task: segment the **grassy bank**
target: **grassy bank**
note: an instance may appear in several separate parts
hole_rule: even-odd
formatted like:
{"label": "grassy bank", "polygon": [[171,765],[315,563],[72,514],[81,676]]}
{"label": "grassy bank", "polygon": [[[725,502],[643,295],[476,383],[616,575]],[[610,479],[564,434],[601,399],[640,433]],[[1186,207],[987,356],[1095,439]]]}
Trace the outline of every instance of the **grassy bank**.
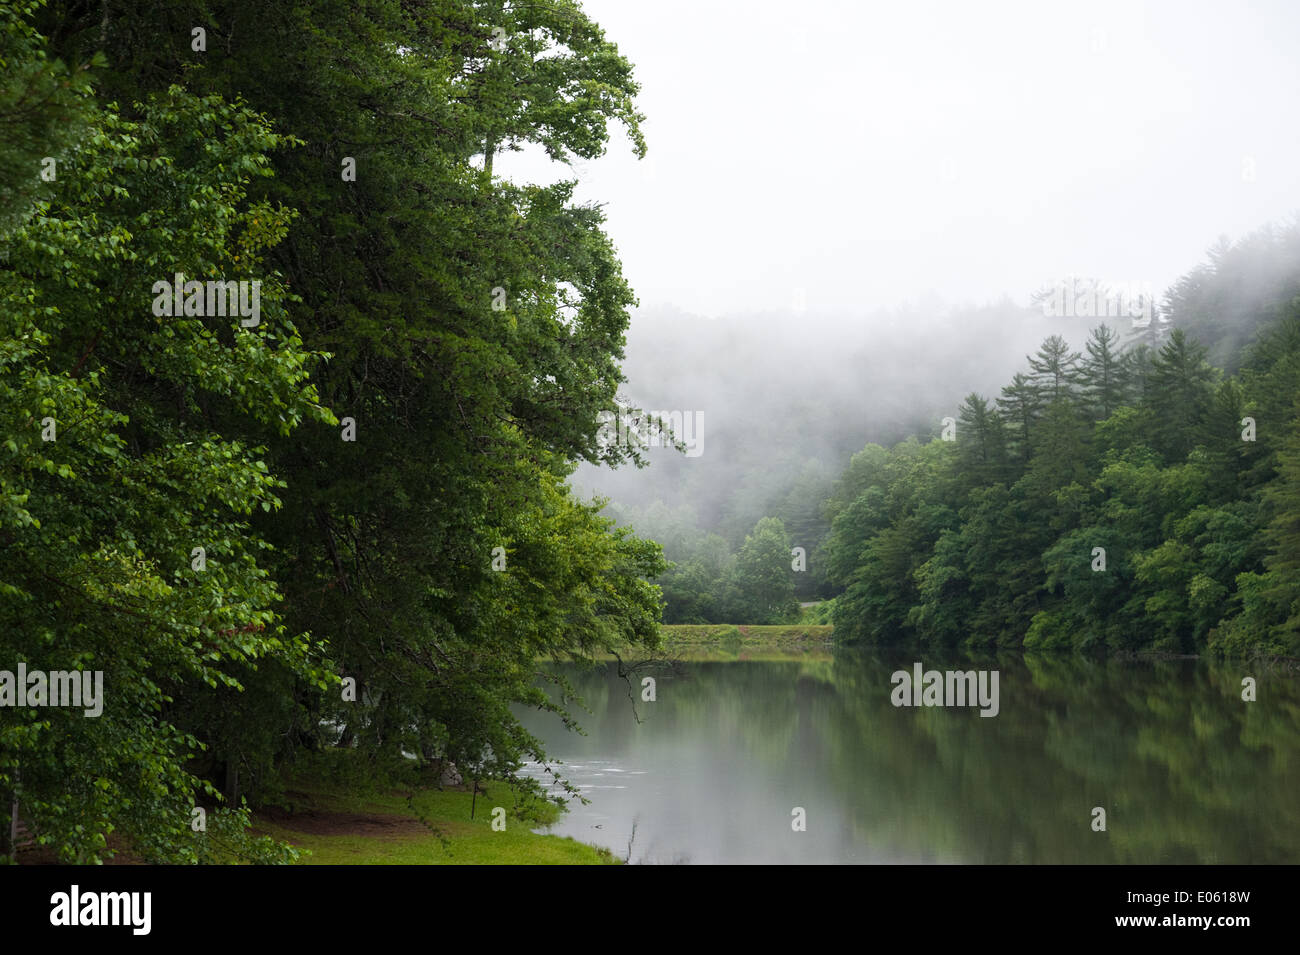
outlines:
{"label": "grassy bank", "polygon": [[[432,865],[458,864],[610,864],[616,862],[609,851],[558,836],[535,834],[531,828],[555,820],[561,810],[552,804],[533,803],[527,820],[513,816],[514,796],[503,784],[488,785],[486,794],[480,786],[474,819],[470,819],[472,794],[462,789],[378,792],[354,794],[339,791],[296,789],[286,794],[286,809],[260,811],[254,818],[255,830],[305,850],[301,863],[330,865],[403,864]],[[500,832],[492,829],[492,809],[499,804],[507,809],[506,829]]]}
{"label": "grassy bank", "polygon": [[832,627],[828,625],[729,625],[665,625],[661,627],[662,653],[684,659],[763,659],[769,655],[787,659],[792,655],[829,655],[832,643]]}

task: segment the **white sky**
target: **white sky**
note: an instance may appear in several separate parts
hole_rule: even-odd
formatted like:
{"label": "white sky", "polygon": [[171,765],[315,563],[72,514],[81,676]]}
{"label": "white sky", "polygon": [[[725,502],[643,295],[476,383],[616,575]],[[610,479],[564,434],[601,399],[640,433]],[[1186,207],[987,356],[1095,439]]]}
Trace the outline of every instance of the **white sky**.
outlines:
{"label": "white sky", "polygon": [[[585,8],[636,67],[649,154],[638,163],[620,132],[604,157],[581,167],[578,199],[604,202],[609,229],[643,308],[669,304],[703,315],[790,308],[800,295],[812,311],[849,314],[938,296],[949,302],[985,303],[1006,294],[1018,301],[1072,273],[1164,287],[1203,258],[1204,250],[1222,233],[1232,238],[1300,211],[1300,3],[1284,2],[897,2],[813,0],[586,0]],[[521,154],[499,157],[496,172],[518,179],[550,180],[539,157]]]}

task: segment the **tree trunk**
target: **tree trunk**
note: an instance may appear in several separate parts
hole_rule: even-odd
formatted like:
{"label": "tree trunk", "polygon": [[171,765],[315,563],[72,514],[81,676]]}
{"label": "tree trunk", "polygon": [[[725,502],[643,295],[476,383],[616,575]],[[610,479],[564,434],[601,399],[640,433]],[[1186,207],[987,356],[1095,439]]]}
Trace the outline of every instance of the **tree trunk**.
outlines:
{"label": "tree trunk", "polygon": [[0,828],[0,857],[16,857],[18,814],[18,803],[16,795],[4,790],[0,795],[0,805],[5,806],[9,810]]}
{"label": "tree trunk", "polygon": [[232,808],[239,808],[239,779],[238,762],[236,757],[232,756],[227,758],[225,784],[223,793],[225,797],[227,805]]}

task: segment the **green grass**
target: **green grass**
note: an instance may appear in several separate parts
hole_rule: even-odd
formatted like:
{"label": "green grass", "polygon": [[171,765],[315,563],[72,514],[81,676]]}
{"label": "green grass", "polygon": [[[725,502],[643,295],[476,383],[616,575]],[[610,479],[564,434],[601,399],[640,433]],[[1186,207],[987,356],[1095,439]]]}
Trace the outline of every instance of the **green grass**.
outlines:
{"label": "green grass", "polygon": [[[535,834],[530,828],[558,819],[560,808],[548,803],[531,803],[527,820],[513,815],[514,795],[504,784],[488,785],[486,795],[480,787],[474,820],[470,820],[472,793],[454,789],[417,791],[409,798],[402,792],[351,794],[335,791],[294,791],[289,794],[290,812],[264,813],[254,819],[254,829],[305,850],[302,864],[340,865],[397,864],[609,864],[617,862],[607,850],[557,836]],[[500,832],[492,829],[492,809],[498,805],[506,807],[506,829]]]}
{"label": "green grass", "polygon": [[[470,818],[472,794],[462,789],[376,789],[349,753],[339,752],[291,782],[282,810],[260,812],[254,819],[254,829],[303,850],[302,864],[334,865],[413,864],[617,864],[610,851],[563,837],[533,833],[532,829],[556,820],[562,810],[553,804],[532,799],[516,816],[514,792],[502,783],[490,784],[478,794],[474,820]],[[805,623],[788,625],[663,625],[661,655],[684,660],[830,660],[832,627]],[[505,831],[492,830],[492,809],[498,805],[507,808]]]}
{"label": "green grass", "polygon": [[828,625],[665,625],[661,627],[662,652],[685,660],[710,659],[756,660],[829,655],[832,641],[832,627]]}
{"label": "green grass", "polygon": [[776,637],[799,637],[818,640],[829,639],[833,628],[829,625],[802,624],[754,625],[720,624],[694,625],[661,625],[661,632],[666,636],[672,636],[685,639],[714,638],[725,635],[732,635],[753,640],[770,639]]}

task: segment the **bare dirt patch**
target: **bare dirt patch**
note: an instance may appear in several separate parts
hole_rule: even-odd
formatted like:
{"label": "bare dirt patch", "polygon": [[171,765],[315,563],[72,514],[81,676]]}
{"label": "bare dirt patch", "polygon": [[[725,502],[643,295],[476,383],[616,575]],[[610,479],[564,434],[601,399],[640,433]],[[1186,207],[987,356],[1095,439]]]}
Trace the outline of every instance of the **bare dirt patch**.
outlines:
{"label": "bare dirt patch", "polygon": [[[49,846],[28,846],[17,849],[16,860],[19,865],[62,865],[55,849]],[[103,859],[103,865],[141,865],[145,864],[140,857],[130,852],[124,840],[111,834],[106,841],[107,848],[114,851],[115,855]]]}

